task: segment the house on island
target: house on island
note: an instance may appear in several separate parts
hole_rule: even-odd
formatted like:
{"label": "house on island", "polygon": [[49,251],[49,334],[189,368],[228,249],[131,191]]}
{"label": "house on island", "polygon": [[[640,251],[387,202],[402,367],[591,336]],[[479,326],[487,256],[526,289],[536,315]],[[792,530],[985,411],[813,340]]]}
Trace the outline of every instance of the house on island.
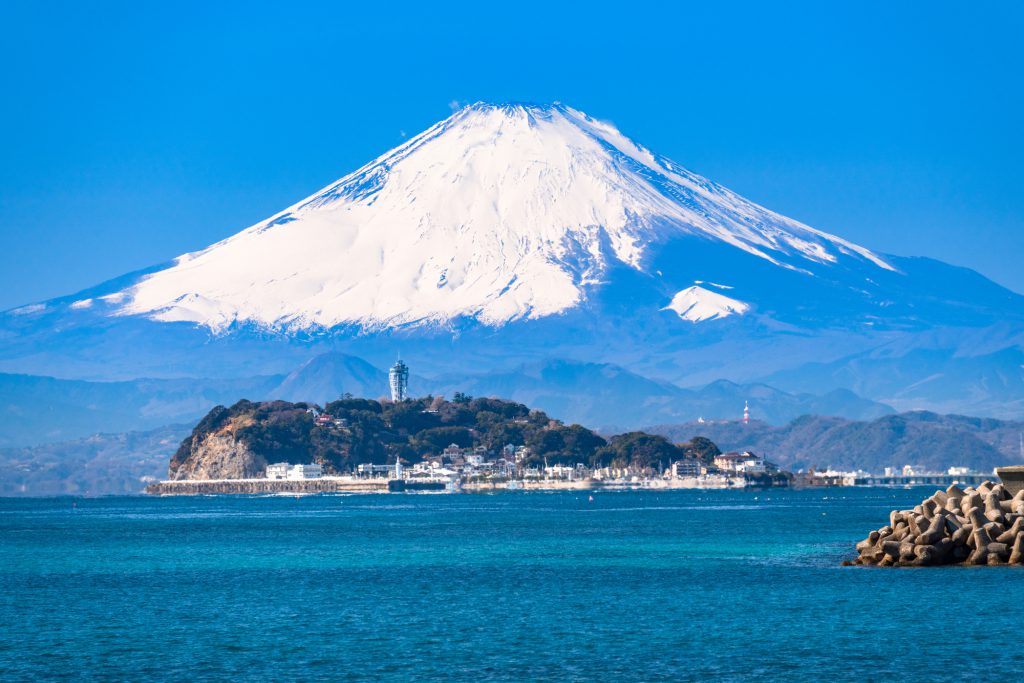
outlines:
{"label": "house on island", "polygon": [[356,472],[359,477],[388,477],[394,469],[394,466],[385,464],[382,465],[366,463],[357,465]]}
{"label": "house on island", "polygon": [[265,474],[266,478],[272,480],[301,480],[322,478],[323,474],[322,466],[319,464],[298,464],[292,465],[288,463],[275,463],[267,466]]}

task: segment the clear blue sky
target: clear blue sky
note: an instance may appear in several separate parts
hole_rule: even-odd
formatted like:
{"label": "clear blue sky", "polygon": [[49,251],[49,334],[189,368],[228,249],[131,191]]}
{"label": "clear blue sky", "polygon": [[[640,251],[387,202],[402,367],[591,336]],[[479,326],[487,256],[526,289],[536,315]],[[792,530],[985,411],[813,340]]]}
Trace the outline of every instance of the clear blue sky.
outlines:
{"label": "clear blue sky", "polygon": [[449,103],[482,100],[560,101],[612,122],[633,139],[775,210],[886,253],[930,256],[975,268],[1001,283],[1024,292],[1024,144],[1021,132],[1024,95],[1024,14],[1019,3],[868,2],[812,3],[592,3],[562,10],[556,2],[369,4],[291,2],[214,7],[217,3],[68,3],[3,1],[0,5],[0,232],[0,308],[61,295],[201,247],[230,235],[327,184],[449,114]]}

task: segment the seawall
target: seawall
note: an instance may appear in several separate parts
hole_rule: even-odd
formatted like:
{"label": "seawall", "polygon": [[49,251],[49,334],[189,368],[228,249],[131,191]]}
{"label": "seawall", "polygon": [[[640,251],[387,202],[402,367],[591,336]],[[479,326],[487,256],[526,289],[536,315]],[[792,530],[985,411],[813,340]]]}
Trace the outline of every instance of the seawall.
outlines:
{"label": "seawall", "polygon": [[372,479],[363,479],[339,477],[325,477],[316,479],[296,480],[252,479],[220,480],[170,480],[148,485],[145,490],[147,494],[165,496],[219,494],[302,494],[325,493],[364,493],[385,492],[389,489],[387,480],[382,478]]}

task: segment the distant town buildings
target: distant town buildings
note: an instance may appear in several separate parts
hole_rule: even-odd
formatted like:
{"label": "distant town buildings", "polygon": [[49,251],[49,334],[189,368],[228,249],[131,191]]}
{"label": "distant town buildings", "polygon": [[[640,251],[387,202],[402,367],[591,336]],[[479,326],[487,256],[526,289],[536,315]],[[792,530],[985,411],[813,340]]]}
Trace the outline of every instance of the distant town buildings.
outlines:
{"label": "distant town buildings", "polygon": [[671,472],[672,477],[679,479],[683,479],[699,477],[703,472],[703,467],[701,462],[696,459],[688,458],[672,463]]}
{"label": "distant town buildings", "polygon": [[[689,488],[723,488],[779,486],[812,487],[839,486],[897,486],[960,483],[979,483],[984,476],[965,467],[951,467],[945,472],[930,472],[918,465],[886,468],[882,476],[860,471],[848,472],[829,469],[788,472],[751,451],[721,453],[709,461],[688,456],[657,469],[652,467],[614,466],[597,467],[579,462],[549,462],[546,457],[538,457],[527,445],[508,443],[500,448],[481,445],[467,447],[452,443],[431,453],[417,453],[406,466],[395,452],[387,458],[392,464],[357,463],[348,473],[332,474],[328,479],[386,480],[388,491],[452,490],[502,488],[582,488],[588,485],[604,487]],[[319,464],[292,464],[279,462],[266,466],[266,480],[306,480],[324,478],[323,470]],[[399,359],[389,370],[389,381],[392,399],[397,402],[408,399],[408,366]],[[350,430],[348,420],[330,415],[316,407],[307,409],[317,427],[329,430]],[[749,402],[744,401],[743,423],[748,425],[750,417]],[[517,417],[510,420],[514,424],[526,424],[527,418]],[[561,424],[551,420],[547,428],[556,428]],[[438,412],[426,407],[423,413]]]}
{"label": "distant town buildings", "polygon": [[[375,480],[386,479],[399,490],[424,490],[428,481],[456,487],[493,484],[517,490],[524,485],[542,487],[546,481],[554,486],[575,486],[589,482],[602,487],[633,486],[656,488],[726,488],[756,486],[830,487],[837,486],[886,486],[976,484],[989,476],[963,467],[951,467],[945,472],[929,472],[918,466],[909,465],[902,468],[887,468],[885,475],[875,475],[862,471],[811,470],[789,473],[751,451],[718,454],[710,463],[694,458],[684,458],[674,462],[662,472],[626,467],[591,467],[582,463],[560,464],[536,463],[528,446],[510,444],[493,451],[484,446],[462,447],[453,443],[440,451],[406,467],[398,457],[393,464],[357,464],[353,472],[358,478]],[[292,464],[280,462],[266,466],[265,477],[269,480],[311,480],[325,477],[320,464]]]}
{"label": "distant town buildings", "polygon": [[408,386],[409,368],[403,361],[399,360],[390,368],[389,375],[389,379],[391,398],[394,402],[405,401],[408,397]]}
{"label": "distant town buildings", "polygon": [[969,485],[977,485],[992,477],[991,473],[973,471],[965,467],[950,467],[946,472],[930,471],[919,465],[907,465],[901,468],[886,467],[881,475],[873,474],[860,470],[853,471],[819,470],[812,468],[806,472],[799,472],[794,475],[793,485],[800,487],[839,486],[883,486],[888,487],[933,486],[947,487],[953,484],[964,486]]}
{"label": "distant town buildings", "polygon": [[266,478],[274,480],[282,480],[287,478],[288,470],[290,466],[288,463],[276,463],[269,465],[266,469]]}
{"label": "distant town buildings", "polygon": [[373,464],[366,463],[357,465],[356,470],[359,477],[366,477],[388,476],[393,472],[394,466]]}
{"label": "distant town buildings", "polygon": [[277,463],[266,466],[266,478],[273,480],[297,480],[316,479],[323,476],[322,466],[318,464],[302,464]]}
{"label": "distant town buildings", "polygon": [[757,475],[777,471],[776,467],[759,456],[750,452],[732,452],[719,455],[714,458],[714,465],[723,472],[737,474]]}

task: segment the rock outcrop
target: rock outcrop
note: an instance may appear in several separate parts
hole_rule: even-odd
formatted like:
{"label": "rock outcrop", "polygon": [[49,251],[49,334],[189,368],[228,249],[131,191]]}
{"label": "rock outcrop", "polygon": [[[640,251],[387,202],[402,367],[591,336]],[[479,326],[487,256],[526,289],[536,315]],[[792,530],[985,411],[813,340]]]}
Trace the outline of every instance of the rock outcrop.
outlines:
{"label": "rock outcrop", "polygon": [[187,439],[188,454],[178,462],[172,460],[168,474],[170,480],[194,480],[245,479],[263,476],[268,463],[264,457],[253,452],[247,443],[237,438],[235,434],[229,430],[221,433],[211,433]]}
{"label": "rock outcrop", "polygon": [[943,491],[938,491],[912,510],[891,511],[888,525],[870,533],[867,538],[857,544],[858,558],[843,564],[885,566],[932,566],[958,564],[981,565],[1024,564],[1024,490],[1012,495],[1002,484],[986,482],[977,487],[962,489],[954,485]]}
{"label": "rock outcrop", "polygon": [[[241,401],[229,408],[217,406],[206,415],[183,441],[169,462],[168,479],[177,481],[190,480],[243,479],[263,476],[267,465],[266,448],[260,449],[258,435],[261,419],[260,408],[277,404],[263,404]],[[304,403],[302,408],[290,411],[304,417]]]}

